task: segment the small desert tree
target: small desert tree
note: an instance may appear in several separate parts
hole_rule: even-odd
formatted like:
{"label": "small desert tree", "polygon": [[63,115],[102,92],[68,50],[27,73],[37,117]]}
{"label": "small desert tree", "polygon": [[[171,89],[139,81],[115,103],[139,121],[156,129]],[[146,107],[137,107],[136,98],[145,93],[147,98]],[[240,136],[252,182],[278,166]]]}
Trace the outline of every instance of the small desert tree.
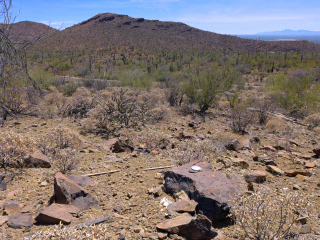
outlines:
{"label": "small desert tree", "polygon": [[218,95],[219,94],[231,89],[235,84],[239,84],[241,81],[241,77],[240,73],[232,69],[228,68],[220,69],[213,65],[210,67],[208,67],[202,70],[195,68],[188,73],[186,77],[187,78],[184,84],[185,94],[189,99],[190,103],[195,103],[199,106],[201,114],[204,114],[209,108],[217,99]]}
{"label": "small desert tree", "polygon": [[28,65],[27,50],[37,41],[42,37],[44,33],[31,39],[29,38],[18,38],[19,33],[13,34],[12,27],[13,27],[14,19],[12,12],[12,0],[0,0],[0,110],[3,114],[3,118],[5,119],[7,114],[15,114],[22,111],[21,104],[21,100],[19,97],[19,92],[26,83],[32,84],[36,89],[40,90],[38,84],[29,76]]}

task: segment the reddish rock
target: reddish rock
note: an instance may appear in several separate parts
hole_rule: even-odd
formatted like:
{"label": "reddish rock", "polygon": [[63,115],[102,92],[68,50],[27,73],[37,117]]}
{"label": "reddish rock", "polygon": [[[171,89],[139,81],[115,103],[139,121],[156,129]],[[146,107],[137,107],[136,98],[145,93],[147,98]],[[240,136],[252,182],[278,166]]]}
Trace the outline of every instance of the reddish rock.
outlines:
{"label": "reddish rock", "polygon": [[249,173],[245,174],[245,176],[244,177],[247,182],[252,183],[252,182],[257,183],[261,183],[266,181],[267,172],[258,170],[254,170],[256,171],[253,171]]}
{"label": "reddish rock", "polygon": [[188,214],[183,214],[173,219],[169,219],[164,221],[160,223],[156,226],[160,230],[179,235],[188,237],[188,239],[193,240],[197,240],[199,239],[204,240],[208,240],[212,239],[218,235],[217,232],[213,230],[211,224],[210,220],[206,217],[202,215],[198,215],[197,217],[193,217]]}
{"label": "reddish rock", "polygon": [[179,192],[182,190],[192,199],[198,202],[198,209],[211,220],[218,221],[226,218],[229,213],[230,208],[229,203],[229,198],[236,194],[241,193],[224,174],[218,171],[213,171],[211,165],[205,162],[200,162],[196,165],[202,168],[202,172],[190,173],[189,170],[193,165],[193,163],[189,163],[166,172],[165,175],[165,181],[164,188],[167,193],[172,194]]}
{"label": "reddish rock", "polygon": [[306,169],[307,168],[314,168],[315,166],[315,164],[310,162],[309,162],[304,165]]}
{"label": "reddish rock", "polygon": [[69,175],[71,176],[66,176],[75,183],[84,188],[89,187],[87,186],[93,185],[92,179],[89,177],[78,175]]}
{"label": "reddish rock", "polygon": [[231,173],[227,174],[227,177],[230,181],[234,187],[235,188],[239,190],[237,191],[244,193],[242,192],[247,192],[248,190],[248,184],[244,178],[244,177],[237,174],[229,174]]}
{"label": "reddish rock", "polygon": [[61,173],[57,173],[55,176],[54,185],[55,201],[56,203],[65,204],[72,204],[82,210],[88,209],[91,207],[97,207],[99,203],[96,199],[91,196],[85,189],[72,181]]}
{"label": "reddish rock", "polygon": [[50,168],[51,166],[50,159],[46,156],[41,153],[34,153],[29,156],[29,157],[24,160],[24,166],[28,168],[38,167],[43,168]]}
{"label": "reddish rock", "polygon": [[72,214],[70,213],[79,213],[80,211],[79,209],[74,206],[70,205],[56,204],[54,203],[45,209],[37,216],[35,220],[40,223],[47,224],[58,224],[61,222],[64,224],[70,224],[72,219]]}
{"label": "reddish rock", "polygon": [[280,151],[279,153],[278,151],[278,156],[285,158],[289,160],[293,159],[288,155],[288,153],[284,151]]}
{"label": "reddish rock", "polygon": [[271,172],[272,174],[279,175],[283,175],[284,173],[281,169],[275,166],[267,165],[266,167],[267,171]]}
{"label": "reddish rock", "polygon": [[307,160],[312,158],[312,156],[307,154],[304,154],[300,152],[295,151],[291,153],[296,156]]}
{"label": "reddish rock", "polygon": [[31,213],[25,213],[21,214],[9,217],[8,221],[7,222],[8,227],[18,229],[26,228],[30,228],[33,224],[33,217]]}
{"label": "reddish rock", "polygon": [[199,204],[193,200],[188,200],[190,201],[184,200],[181,201],[175,202],[168,205],[167,209],[170,210],[175,211],[179,213],[190,212],[195,212],[196,208],[196,206]]}
{"label": "reddish rock", "polygon": [[245,169],[249,167],[249,164],[244,160],[240,158],[230,158],[230,159],[232,162],[232,166],[239,167],[243,169]]}
{"label": "reddish rock", "polygon": [[42,203],[42,200],[38,200],[26,206],[21,210],[18,212],[23,213],[28,213],[32,211],[34,209],[35,209],[38,204]]}
{"label": "reddish rock", "polygon": [[275,152],[278,150],[271,146],[265,146],[259,149],[269,151]]}
{"label": "reddish rock", "polygon": [[308,177],[312,176],[312,173],[306,171],[300,170],[287,170],[283,173],[285,173],[285,175],[294,177],[299,174],[299,175],[308,176]]}
{"label": "reddish rock", "polygon": [[98,148],[102,151],[111,151],[111,150],[114,145],[119,139],[117,138],[111,138],[113,139],[109,139],[108,141],[98,144],[97,145]]}

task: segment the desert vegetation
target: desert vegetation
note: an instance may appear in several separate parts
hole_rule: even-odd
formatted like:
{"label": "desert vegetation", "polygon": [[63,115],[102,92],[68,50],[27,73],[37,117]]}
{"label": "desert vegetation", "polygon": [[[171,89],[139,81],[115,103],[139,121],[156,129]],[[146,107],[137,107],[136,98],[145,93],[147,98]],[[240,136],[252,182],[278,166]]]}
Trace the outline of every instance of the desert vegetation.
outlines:
{"label": "desert vegetation", "polygon": [[[0,32],[0,111],[1,117],[0,142],[0,208],[2,229],[0,235],[17,238],[23,235],[27,239],[190,239],[184,228],[176,232],[164,230],[158,224],[166,218],[184,217],[160,204],[164,198],[173,202],[181,200],[178,193],[170,194],[166,181],[172,174],[170,168],[178,169],[190,164],[205,166],[210,165],[210,169],[203,167],[204,180],[216,176],[224,179],[223,186],[234,184],[228,191],[219,189],[221,194],[230,193],[221,205],[226,207],[220,212],[216,209],[208,212],[190,189],[184,189],[185,199],[199,202],[198,208],[191,212],[195,227],[198,221],[205,221],[224,234],[223,239],[295,239],[300,235],[315,239],[319,238],[319,193],[320,73],[320,52],[318,47],[301,42],[276,44],[248,40],[251,45],[247,48],[241,47],[242,40],[228,36],[230,46],[223,45],[211,49],[193,41],[203,35],[202,41],[208,41],[208,35],[185,25],[140,19],[132,19],[126,16],[100,15],[54,35],[52,29],[38,28],[39,34],[25,39],[20,35],[19,24],[13,24],[10,0],[3,0],[2,5]],[[99,206],[71,213],[72,225],[107,216],[112,217],[105,223],[80,229],[58,225],[49,227],[41,222],[40,215],[50,206],[58,203],[58,172],[70,176],[93,177],[93,182],[79,191],[98,199]],[[173,37],[177,35],[177,28],[193,36],[188,44],[183,40],[180,46],[166,36],[158,45],[152,37],[149,44],[138,46],[139,38],[133,35],[118,43],[111,41],[101,46],[91,45],[78,41],[90,24],[113,24],[108,31],[135,24],[136,30],[157,26],[157,30],[171,29]],[[31,214],[39,222],[19,230],[11,228],[12,217],[20,214]],[[18,206],[11,211],[7,205],[12,200]],[[51,162],[44,165],[32,161],[39,159]],[[101,39],[108,30],[102,29]],[[78,30],[78,35],[68,38]],[[74,44],[65,44],[72,39]]]}

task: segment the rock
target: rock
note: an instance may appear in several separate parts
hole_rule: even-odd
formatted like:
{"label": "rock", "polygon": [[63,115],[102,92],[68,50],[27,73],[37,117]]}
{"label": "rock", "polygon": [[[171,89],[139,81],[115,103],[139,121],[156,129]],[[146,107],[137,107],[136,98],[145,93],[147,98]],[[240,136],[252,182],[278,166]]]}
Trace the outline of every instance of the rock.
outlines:
{"label": "rock", "polygon": [[317,149],[313,149],[313,151],[319,158],[320,156],[320,148],[315,148]]}
{"label": "rock", "polygon": [[192,162],[165,172],[165,182],[164,189],[166,193],[173,194],[181,191],[182,190],[192,199],[198,202],[198,210],[200,210],[211,220],[218,221],[226,218],[229,213],[230,208],[228,199],[235,194],[241,193],[241,191],[235,187],[229,179],[219,171],[213,171],[211,165],[205,162],[200,162],[196,165],[202,168],[202,172],[190,173],[189,169],[193,166]]}
{"label": "rock", "polygon": [[275,160],[273,160],[266,155],[260,155],[262,156],[258,156],[257,162],[258,161],[266,165],[271,165],[276,166],[277,164],[273,161]]}
{"label": "rock", "polygon": [[40,183],[40,187],[43,187],[48,186],[48,182],[46,181],[44,181]]}
{"label": "rock", "polygon": [[239,149],[239,144],[240,146],[239,141],[238,139],[235,139],[231,141],[224,147],[228,150],[234,151],[238,151]]}
{"label": "rock", "polygon": [[230,158],[230,159],[232,162],[232,166],[239,167],[243,169],[245,169],[249,167],[249,164],[244,160],[240,158]]}
{"label": "rock", "polygon": [[168,234],[167,233],[163,233],[159,232],[158,234],[158,238],[161,240],[163,240],[167,238]]}
{"label": "rock", "polygon": [[155,176],[156,179],[163,179],[164,177],[165,176],[161,173],[156,173]]}
{"label": "rock", "polygon": [[251,150],[252,149],[251,144],[249,139],[246,139],[242,141],[242,150]]}
{"label": "rock", "polygon": [[160,230],[175,234],[179,234],[179,235],[188,237],[188,239],[193,240],[197,240],[199,239],[204,240],[208,240],[214,238],[219,234],[212,229],[210,220],[206,217],[202,215],[198,215],[197,217],[193,217],[188,214],[183,214],[173,219],[168,219],[160,223],[156,227]]}
{"label": "rock", "polygon": [[5,178],[5,174],[1,172],[0,173],[0,182]]}
{"label": "rock", "polygon": [[89,177],[78,175],[71,175],[66,177],[68,178],[75,183],[84,188],[89,187],[87,186],[93,185],[92,179]]}
{"label": "rock", "polygon": [[227,173],[227,177],[231,182],[234,187],[240,191],[238,192],[247,192],[248,190],[248,184],[244,178],[244,177],[237,174],[233,174],[229,173],[228,175]]}
{"label": "rock", "polygon": [[277,144],[277,145],[273,147],[278,150],[290,149],[290,143],[287,139],[283,138],[279,138],[281,139],[278,139]]}
{"label": "rock", "polygon": [[182,190],[182,191],[176,193],[175,192],[173,196],[176,200],[177,201],[181,201],[183,200],[190,201],[190,199],[186,193]]}
{"label": "rock", "polygon": [[271,146],[265,146],[259,149],[269,151],[275,152],[278,150]]}
{"label": "rock", "polygon": [[119,139],[117,138],[111,138],[113,139],[109,139],[108,141],[98,144],[97,145],[98,148],[102,151],[111,151],[111,150],[114,145]]}
{"label": "rock", "polygon": [[306,225],[302,225],[300,230],[299,233],[300,234],[306,234],[311,233],[311,227],[309,225],[305,224]]}
{"label": "rock", "polygon": [[31,213],[22,213],[24,214],[20,214],[9,217],[9,218],[7,222],[8,227],[16,229],[29,228],[33,225],[33,218]]}
{"label": "rock", "polygon": [[295,170],[287,170],[283,173],[285,173],[285,175],[294,177],[298,175],[299,173],[299,175],[308,176],[308,177],[312,176],[312,173],[308,172],[309,171]]}
{"label": "rock", "polygon": [[198,134],[197,137],[198,138],[201,140],[204,140],[206,137],[202,134]]}
{"label": "rock", "polygon": [[1,226],[8,221],[9,217],[7,216],[0,216],[0,226]]}
{"label": "rock", "polygon": [[280,151],[279,153],[278,151],[278,156],[279,156],[286,159],[291,160],[292,159],[288,154],[288,153],[284,151]]}
{"label": "rock", "polygon": [[10,200],[6,202],[4,206],[5,213],[8,215],[9,215],[21,209],[22,207],[23,206],[19,203],[15,201],[11,200]]}
{"label": "rock", "polygon": [[284,173],[281,169],[275,166],[267,165],[266,167],[267,171],[271,172],[272,174],[279,175],[283,175]]}
{"label": "rock", "polygon": [[178,139],[182,140],[183,139],[190,139],[197,140],[198,138],[194,136],[188,134],[184,132],[180,132],[179,135]]}
{"label": "rock", "polygon": [[179,213],[190,212],[195,212],[196,208],[196,206],[199,204],[193,200],[188,200],[190,201],[184,200],[183,200],[181,201],[175,202],[168,205],[167,209],[170,210],[175,211]]}
{"label": "rock", "polygon": [[188,123],[188,126],[194,128],[198,128],[199,126],[200,125],[196,122],[192,122]]}
{"label": "rock", "polygon": [[99,203],[96,199],[91,196],[84,188],[75,183],[60,172],[55,175],[54,184],[55,201],[56,203],[65,204],[72,204],[77,207],[81,210],[85,210],[90,208],[91,207],[97,207]]}
{"label": "rock", "polygon": [[312,156],[307,154],[303,154],[303,153],[297,151],[293,151],[292,154],[296,156],[307,160],[312,158]]}
{"label": "rock", "polygon": [[305,176],[299,174],[295,176],[297,177],[296,178],[301,181],[305,181],[306,180]]}
{"label": "rock", "polygon": [[244,177],[247,182],[252,183],[252,182],[257,183],[262,183],[266,181],[267,172],[258,170],[256,170],[245,174],[245,176]]}
{"label": "rock", "polygon": [[307,223],[307,218],[305,217],[300,217],[296,219],[295,222],[299,223],[303,225]]}
{"label": "rock", "polygon": [[37,205],[43,202],[42,200],[38,200],[26,206],[18,212],[22,213],[26,213],[30,212],[35,208],[36,208]]}
{"label": "rock", "polygon": [[4,182],[0,182],[0,191],[5,191],[7,188],[7,184]]}
{"label": "rock", "polygon": [[295,184],[293,186],[293,190],[300,190],[300,189],[299,185]]}
{"label": "rock", "polygon": [[43,168],[50,168],[51,166],[50,159],[45,155],[41,153],[32,153],[28,158],[24,159],[24,166],[28,168],[32,168],[36,167]]}
{"label": "rock", "polygon": [[63,224],[70,224],[72,219],[72,213],[75,214],[80,212],[80,211],[77,207],[70,205],[57,204],[53,203],[48,207],[41,212],[36,218],[35,220],[40,223],[47,224],[59,224],[60,220]]}
{"label": "rock", "polygon": [[118,153],[122,152],[126,152],[131,153],[134,151],[134,147],[130,146],[129,139],[124,137],[119,137],[118,141],[116,141],[112,148],[112,152]]}
{"label": "rock", "polygon": [[306,168],[314,168],[315,166],[315,164],[310,162],[307,163],[303,166]]}
{"label": "rock", "polygon": [[163,191],[161,186],[158,187],[149,189],[148,192],[150,194],[152,194],[156,197],[162,196],[161,195]]}

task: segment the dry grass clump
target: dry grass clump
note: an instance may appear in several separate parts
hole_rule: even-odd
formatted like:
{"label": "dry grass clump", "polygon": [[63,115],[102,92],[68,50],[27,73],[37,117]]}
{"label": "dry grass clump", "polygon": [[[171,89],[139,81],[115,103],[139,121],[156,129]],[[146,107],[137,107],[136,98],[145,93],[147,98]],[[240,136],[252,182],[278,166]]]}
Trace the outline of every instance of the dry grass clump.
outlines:
{"label": "dry grass clump", "polygon": [[144,131],[139,133],[139,134],[132,132],[128,137],[134,141],[139,147],[143,147],[150,150],[157,149],[167,149],[169,148],[170,140],[168,140],[168,136],[165,134],[151,129],[147,129]]}
{"label": "dry grass clump", "polygon": [[270,131],[274,133],[280,132],[285,128],[288,126],[286,121],[280,118],[274,117],[276,118],[271,118],[267,121],[266,126],[266,128]]}
{"label": "dry grass clump", "polygon": [[52,230],[39,231],[34,234],[33,235],[28,237],[24,237],[23,239],[28,240],[37,240],[48,239],[53,240],[53,239],[57,240],[74,239],[81,240],[94,239],[101,240],[108,239],[110,238],[110,234],[109,232],[110,230],[106,224],[97,225],[93,225],[88,227],[84,227],[80,229],[76,229],[71,227],[66,229],[61,223],[60,225],[56,225],[54,229]]}
{"label": "dry grass clump", "polygon": [[7,131],[5,132],[1,132],[0,135],[0,166],[4,168],[7,167],[23,167],[23,159],[27,157],[28,155],[29,154],[33,152],[35,145],[35,144],[34,140],[28,137],[21,134],[16,133],[12,131]]}
{"label": "dry grass clump", "polygon": [[211,161],[219,154],[219,150],[216,147],[214,141],[213,141],[209,139],[207,139],[200,141],[190,140],[186,140],[181,142],[176,145],[174,149],[173,148],[171,152],[169,152],[170,157],[174,160],[176,165],[182,165],[189,162],[196,161],[206,161],[210,162]]}
{"label": "dry grass clump", "polygon": [[309,202],[305,195],[301,195],[283,190],[284,191],[275,192],[259,190],[260,191],[255,192],[248,196],[247,195],[235,196],[231,201],[231,214],[234,218],[239,230],[238,235],[243,234],[246,238],[255,240],[284,239],[291,233],[291,230],[296,230],[296,219],[302,216],[309,217],[308,214],[312,210]]}
{"label": "dry grass clump", "polygon": [[81,141],[77,133],[69,129],[62,126],[57,127],[52,129],[46,134],[40,137],[37,145],[41,152],[51,157],[53,164],[63,173],[70,171],[76,168],[76,167],[79,162],[79,158],[75,156],[76,151],[81,147]]}
{"label": "dry grass clump", "polygon": [[309,115],[309,116],[305,118],[305,122],[314,128],[315,127],[316,127],[320,126],[320,113],[314,113],[316,114]]}

